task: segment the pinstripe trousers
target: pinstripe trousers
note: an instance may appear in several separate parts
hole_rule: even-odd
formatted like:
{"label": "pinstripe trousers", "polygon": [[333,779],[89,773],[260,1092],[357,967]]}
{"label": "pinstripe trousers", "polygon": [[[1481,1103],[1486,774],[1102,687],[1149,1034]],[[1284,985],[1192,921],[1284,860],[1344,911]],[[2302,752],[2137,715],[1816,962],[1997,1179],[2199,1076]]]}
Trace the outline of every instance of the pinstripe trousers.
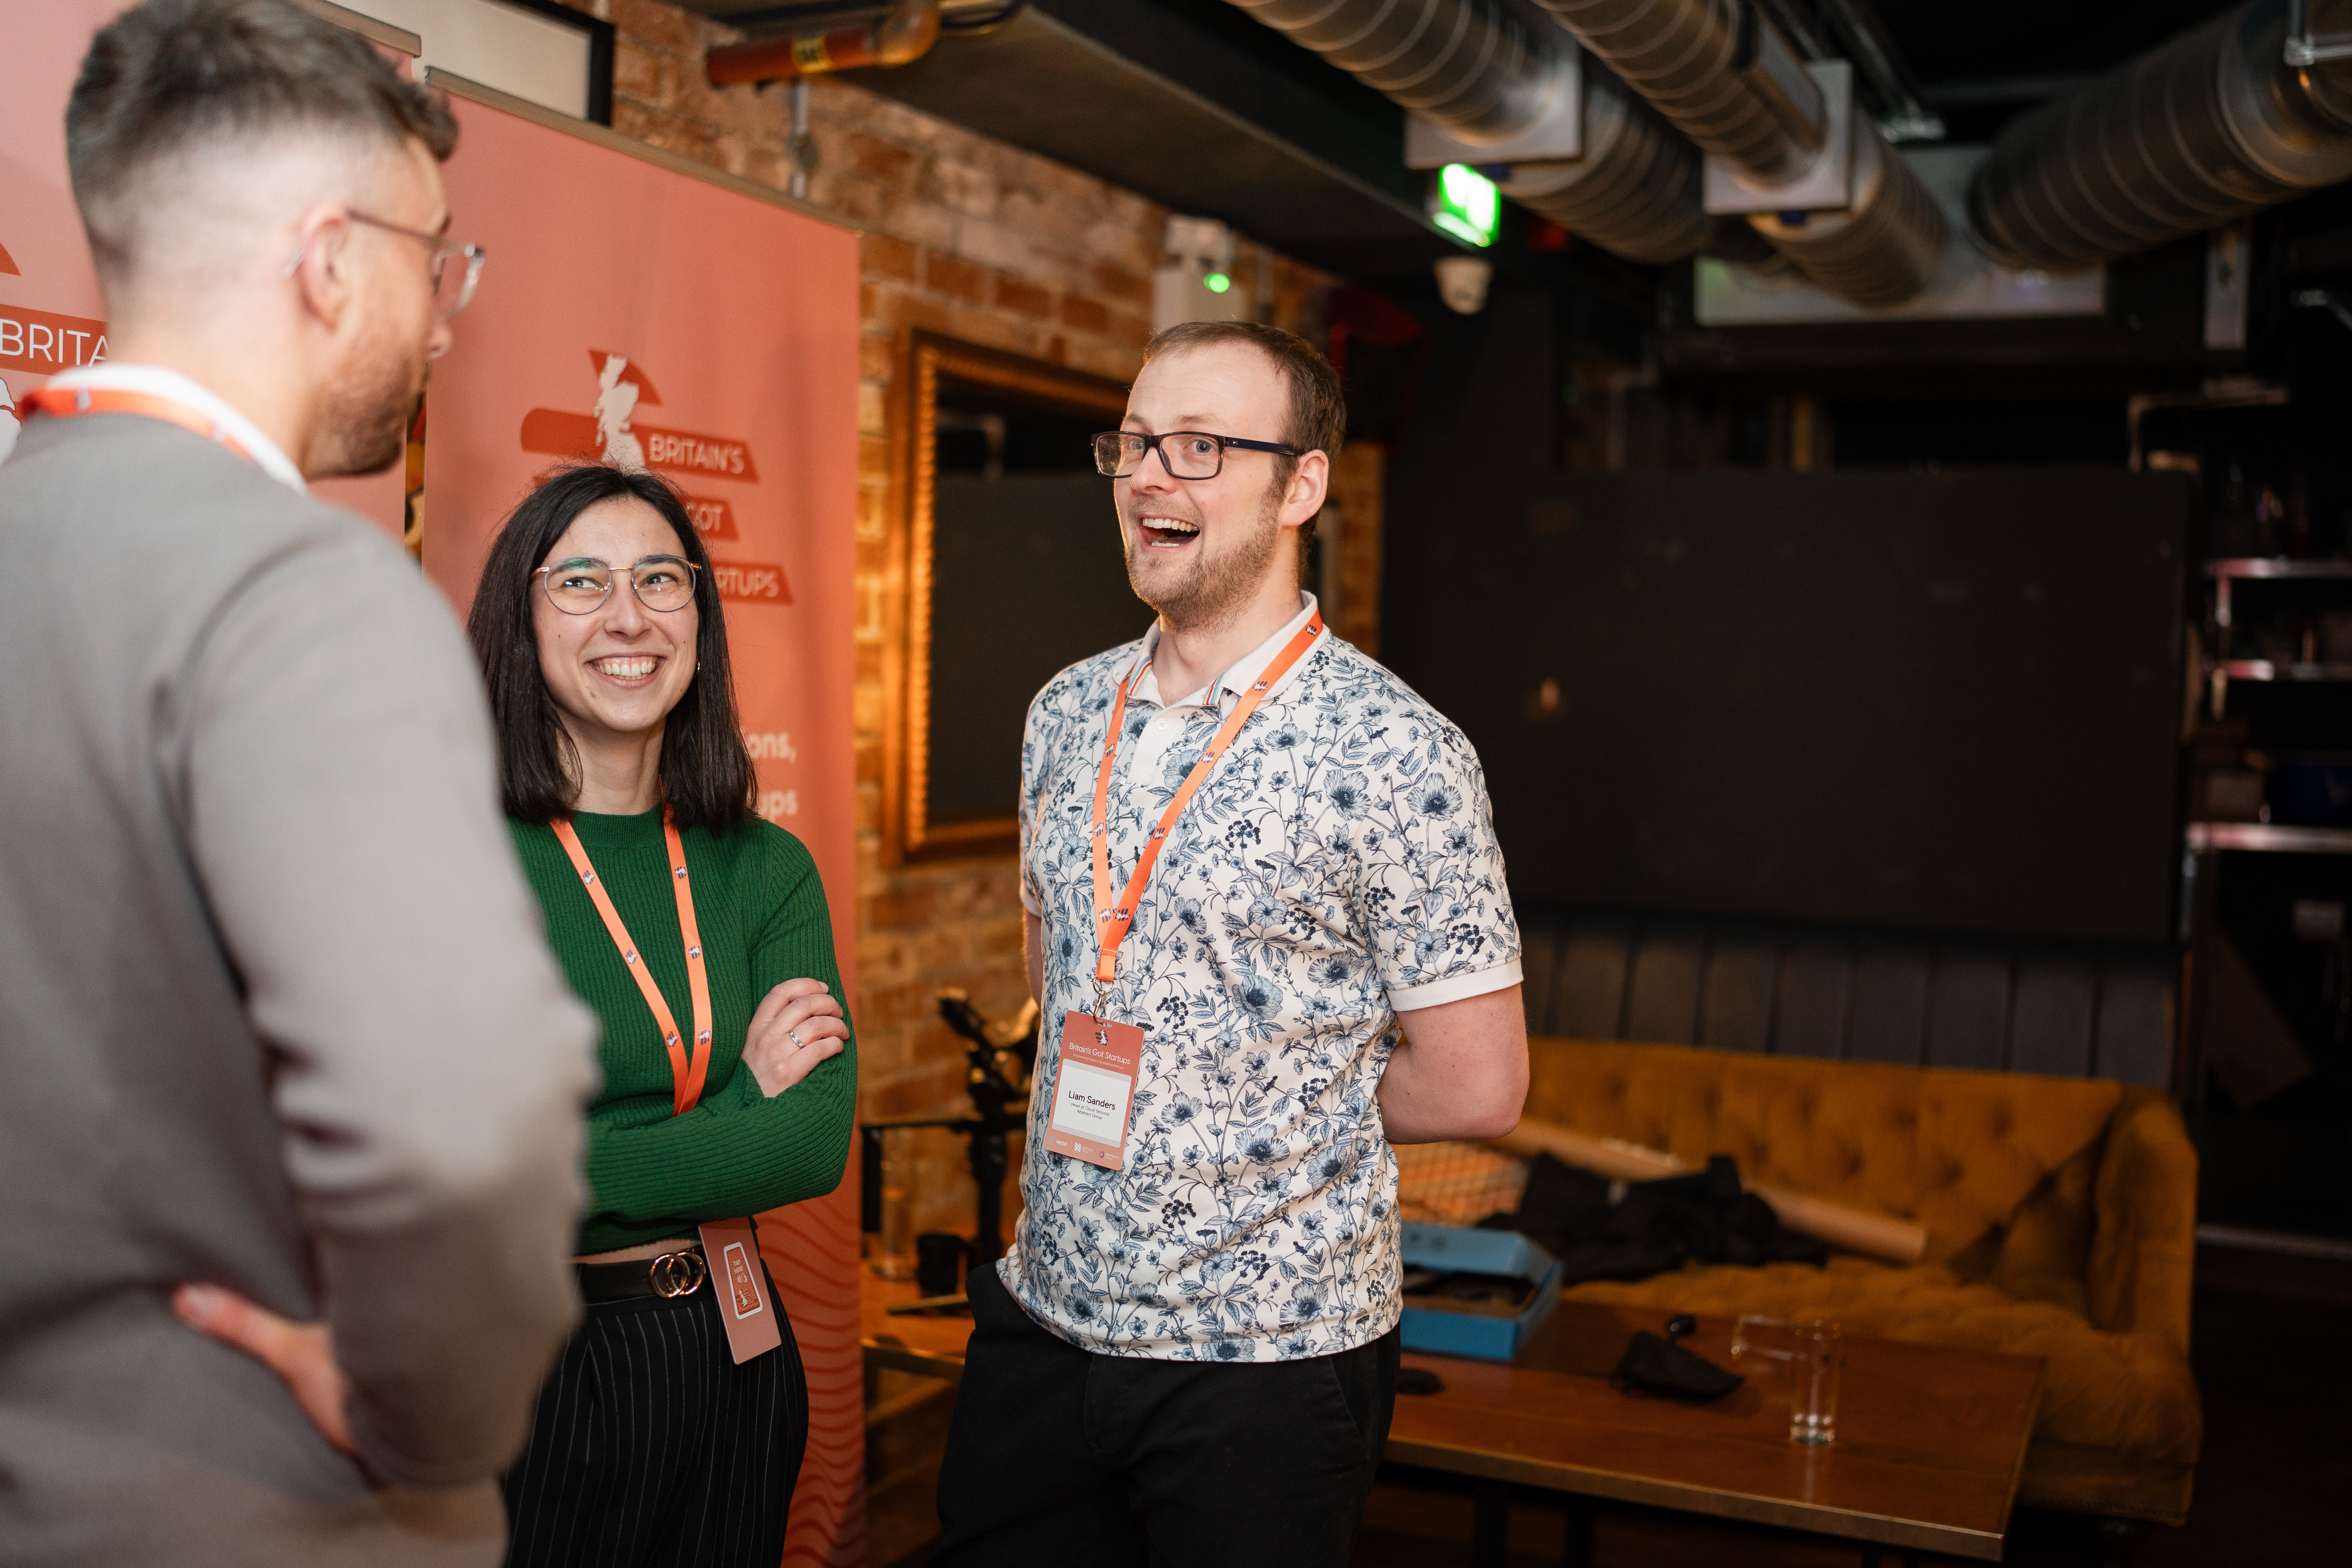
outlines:
{"label": "pinstripe trousers", "polygon": [[779,1301],[782,1347],[738,1366],[732,1360],[713,1289],[678,1300],[646,1298],[592,1304],[539,1396],[527,1447],[502,1479],[511,1531],[508,1568],[773,1568],[782,1559],[789,1503],[805,1447],[808,1406],[802,1363]]}

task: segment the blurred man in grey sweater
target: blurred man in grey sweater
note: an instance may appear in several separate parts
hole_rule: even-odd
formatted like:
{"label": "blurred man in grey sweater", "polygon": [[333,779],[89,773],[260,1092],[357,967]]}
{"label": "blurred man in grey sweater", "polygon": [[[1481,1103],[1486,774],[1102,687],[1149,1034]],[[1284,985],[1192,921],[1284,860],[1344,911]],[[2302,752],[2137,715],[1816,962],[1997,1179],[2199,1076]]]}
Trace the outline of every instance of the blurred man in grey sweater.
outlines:
{"label": "blurred man in grey sweater", "polygon": [[20,397],[25,425],[0,484],[0,1563],[495,1563],[505,1541],[494,1476],[520,1443],[532,1395],[577,1309],[569,1268],[593,1023],[563,990],[498,813],[489,730],[467,649],[446,607],[387,538],[307,495],[304,479],[380,470],[401,455],[407,417],[480,259],[450,242],[439,168],[457,135],[447,107],[399,78],[364,42],[280,0],[148,0],[97,36],[67,113],[70,168],[110,312],[110,359]]}

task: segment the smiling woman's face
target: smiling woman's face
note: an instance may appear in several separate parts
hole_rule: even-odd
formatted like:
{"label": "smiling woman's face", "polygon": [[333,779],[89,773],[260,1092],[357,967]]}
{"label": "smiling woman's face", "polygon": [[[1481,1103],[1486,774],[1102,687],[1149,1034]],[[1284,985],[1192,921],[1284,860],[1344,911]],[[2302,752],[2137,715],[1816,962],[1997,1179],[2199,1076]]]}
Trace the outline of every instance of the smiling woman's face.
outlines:
{"label": "smiling woman's face", "polygon": [[[699,609],[694,601],[668,613],[649,611],[638,601],[625,578],[617,573],[601,607],[578,616],[558,609],[535,579],[532,592],[534,627],[542,679],[576,744],[590,748],[605,741],[637,740],[658,731],[695,676]],[[683,544],[656,509],[632,495],[604,499],[581,512],[540,564],[545,566],[584,557],[624,567],[652,554],[684,558]]]}

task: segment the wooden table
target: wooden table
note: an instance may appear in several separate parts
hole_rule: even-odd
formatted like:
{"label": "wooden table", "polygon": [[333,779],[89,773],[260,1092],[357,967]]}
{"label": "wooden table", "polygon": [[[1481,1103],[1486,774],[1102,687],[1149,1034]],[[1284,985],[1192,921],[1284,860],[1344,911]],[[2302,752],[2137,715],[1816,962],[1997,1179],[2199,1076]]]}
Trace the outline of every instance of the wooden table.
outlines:
{"label": "wooden table", "polygon": [[961,1383],[966,1345],[974,1325],[965,1313],[888,1315],[888,1306],[919,1299],[919,1291],[914,1280],[888,1281],[877,1277],[869,1267],[861,1265],[861,1338],[866,1363]]}
{"label": "wooden table", "polygon": [[[1472,1478],[1479,1508],[1474,1563],[1500,1564],[1504,1510],[1514,1485],[1564,1494],[1570,1506],[1566,1556],[1574,1568],[1591,1563],[1593,1500],[1617,1500],[1847,1538],[1864,1544],[1864,1563],[1875,1565],[1885,1546],[1998,1561],[2042,1388],[2040,1360],[1885,1340],[1848,1339],[1836,1445],[1817,1450],[1788,1442],[1786,1380],[1759,1376],[1715,1404],[1694,1405],[1618,1394],[1605,1379],[1635,1329],[1661,1330],[1666,1314],[1563,1301],[1511,1364],[1409,1352],[1404,1363],[1437,1373],[1443,1393],[1398,1398],[1385,1456],[1390,1461]],[[866,1274],[862,1330],[868,1363],[958,1380],[971,1324],[967,1317],[887,1316],[887,1303],[914,1298],[913,1284],[883,1282]],[[1716,1363],[1729,1366],[1730,1321],[1705,1319],[1685,1344]]]}
{"label": "wooden table", "polygon": [[[1724,1399],[1700,1406],[1622,1394],[1605,1379],[1635,1329],[1661,1330],[1667,1314],[1563,1301],[1511,1364],[1409,1353],[1404,1363],[1437,1373],[1446,1386],[1439,1395],[1399,1398],[1385,1456],[1391,1461],[1564,1493],[1571,1499],[1569,1561],[1589,1562],[1591,1511],[1574,1500],[1608,1499],[1843,1537],[1866,1543],[1865,1563],[1884,1545],[1998,1561],[2041,1391],[2040,1360],[1884,1340],[1848,1339],[1835,1446],[1811,1449],[1789,1442],[1786,1378],[1755,1377]],[[1685,1344],[1715,1363],[1745,1371],[1729,1358],[1731,1321],[1705,1318]],[[1500,1563],[1501,1483],[1481,1495],[1481,1537],[1494,1536],[1491,1561]]]}

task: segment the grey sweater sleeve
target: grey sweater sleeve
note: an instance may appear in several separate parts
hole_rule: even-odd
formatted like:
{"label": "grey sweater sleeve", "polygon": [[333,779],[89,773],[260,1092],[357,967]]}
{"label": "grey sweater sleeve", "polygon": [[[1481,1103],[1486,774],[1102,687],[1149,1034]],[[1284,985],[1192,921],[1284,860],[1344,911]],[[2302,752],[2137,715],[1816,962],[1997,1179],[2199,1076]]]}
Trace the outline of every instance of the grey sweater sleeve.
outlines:
{"label": "grey sweater sleeve", "polygon": [[352,1389],[348,1414],[364,1461],[382,1481],[432,1487],[493,1475],[520,1447],[532,1396],[578,1310],[567,1259],[582,1201],[583,1105],[594,1082],[593,1016],[564,988],[498,808],[490,728],[472,658],[448,607],[389,543],[355,527],[282,551],[246,581],[208,629],[174,686],[184,832],[222,941],[240,978],[314,1256],[316,1289]]}

